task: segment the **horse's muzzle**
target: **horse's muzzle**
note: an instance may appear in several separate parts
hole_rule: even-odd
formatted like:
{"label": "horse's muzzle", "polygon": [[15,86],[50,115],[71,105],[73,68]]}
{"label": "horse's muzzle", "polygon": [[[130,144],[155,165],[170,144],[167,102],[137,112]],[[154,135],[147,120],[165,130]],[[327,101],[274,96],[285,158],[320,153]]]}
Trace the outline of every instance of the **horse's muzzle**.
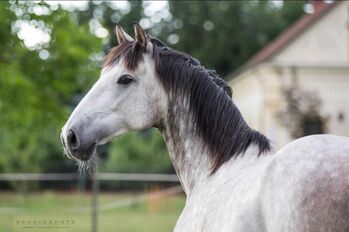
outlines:
{"label": "horse's muzzle", "polygon": [[64,129],[63,128],[60,138],[67,156],[70,157],[74,158],[78,160],[85,161],[89,160],[94,154],[96,152],[97,144],[96,142],[85,142],[81,140],[81,136],[78,135],[73,129],[69,129],[68,133],[64,133]]}

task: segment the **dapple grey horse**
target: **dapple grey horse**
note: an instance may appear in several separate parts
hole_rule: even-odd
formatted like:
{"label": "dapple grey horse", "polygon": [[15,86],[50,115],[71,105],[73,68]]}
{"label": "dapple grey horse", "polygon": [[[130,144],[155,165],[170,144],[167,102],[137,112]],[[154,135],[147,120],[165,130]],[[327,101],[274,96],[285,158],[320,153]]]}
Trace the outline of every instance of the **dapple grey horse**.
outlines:
{"label": "dapple grey horse", "polygon": [[65,152],[68,156],[84,164],[96,156],[96,147],[130,131],[138,131],[152,127],[158,128],[163,135],[172,161],[187,197],[185,206],[175,226],[175,231],[182,232],[200,231],[219,232],[349,232],[349,138],[332,135],[315,135],[295,140],[278,151],[274,150],[267,138],[247,125],[231,98],[232,92],[228,85],[214,72],[203,67],[199,61],[184,53],[173,50],[157,39],[148,36],[139,25],[134,23],[135,35],[134,39],[117,26],[116,31],[119,45],[111,50],[107,56],[99,79],[78,105],[63,128],[61,136]]}

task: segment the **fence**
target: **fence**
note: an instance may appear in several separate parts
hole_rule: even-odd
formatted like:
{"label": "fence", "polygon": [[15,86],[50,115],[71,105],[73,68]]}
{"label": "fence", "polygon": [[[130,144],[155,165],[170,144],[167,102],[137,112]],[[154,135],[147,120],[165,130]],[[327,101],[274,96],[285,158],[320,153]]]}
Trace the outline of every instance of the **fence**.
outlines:
{"label": "fence", "polygon": [[[146,193],[125,199],[98,205],[99,185],[100,181],[132,181],[155,182],[171,182],[178,183],[179,181],[177,176],[172,174],[155,174],[133,173],[96,173],[88,176],[92,183],[92,194],[91,207],[81,207],[76,210],[85,212],[91,210],[91,232],[97,232],[98,218],[98,212],[102,210],[108,210],[123,207],[151,199],[160,198],[180,193],[183,191],[181,186],[179,185],[151,193]],[[0,175],[0,181],[77,181],[86,180],[85,176],[74,173],[45,173],[41,174],[31,173],[4,173]]]}

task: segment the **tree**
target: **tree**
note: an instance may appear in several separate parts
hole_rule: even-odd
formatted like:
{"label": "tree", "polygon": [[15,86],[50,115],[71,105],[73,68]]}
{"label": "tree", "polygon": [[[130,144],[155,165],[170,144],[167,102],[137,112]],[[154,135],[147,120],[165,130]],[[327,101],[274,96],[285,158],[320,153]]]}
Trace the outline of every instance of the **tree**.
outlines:
{"label": "tree", "polygon": [[178,35],[178,42],[172,45],[176,49],[184,51],[192,55],[198,59],[206,66],[212,69],[216,69],[218,73],[224,76],[235,70],[245,62],[255,53],[264,46],[303,14],[302,8],[305,2],[301,1],[283,1],[283,6],[276,6],[268,1],[204,1],[199,4],[195,1],[170,1],[170,11],[173,16],[172,22],[166,24],[165,28],[161,32],[161,37],[171,43],[171,35]]}
{"label": "tree", "polygon": [[[0,166],[0,172],[28,172],[57,171],[63,167],[71,169],[75,166],[63,158],[61,145],[58,137],[60,129],[70,110],[69,103],[72,95],[87,88],[98,76],[98,70],[94,61],[90,59],[90,55],[101,50],[101,41],[89,33],[87,24],[80,25],[65,11],[61,9],[51,11],[45,3],[38,4],[31,2],[0,3],[0,37],[1,42],[0,49],[1,53],[0,65],[1,69],[0,76]],[[51,41],[28,49],[20,38],[20,25],[26,23],[50,32]],[[32,12],[36,6],[50,10],[49,14],[43,15],[38,15]],[[59,161],[59,165],[54,162]]]}
{"label": "tree", "polygon": [[123,136],[112,143],[109,156],[105,163],[105,170],[110,172],[114,171],[119,172],[138,172],[142,173],[147,172],[156,172],[160,173],[165,172],[174,172],[172,165],[168,157],[167,150],[162,138],[159,133],[159,132],[154,129],[150,129],[139,133],[134,132]]}
{"label": "tree", "polygon": [[114,34],[115,23],[120,23],[128,33],[133,34],[132,21],[138,21],[151,35],[159,38],[174,48],[188,53],[201,61],[203,65],[211,69],[216,69],[218,73],[224,76],[236,69],[255,53],[273,39],[283,30],[298,19],[303,13],[303,7],[306,1],[283,1],[281,6],[269,1],[168,1],[169,6],[161,11],[147,11],[147,1],[130,1],[128,10],[124,11],[116,7],[110,2],[104,2],[96,4],[90,3],[88,11],[78,13],[79,21],[90,21],[95,12],[99,12],[98,20],[102,26],[108,29],[110,35],[105,43],[105,51],[117,44]]}

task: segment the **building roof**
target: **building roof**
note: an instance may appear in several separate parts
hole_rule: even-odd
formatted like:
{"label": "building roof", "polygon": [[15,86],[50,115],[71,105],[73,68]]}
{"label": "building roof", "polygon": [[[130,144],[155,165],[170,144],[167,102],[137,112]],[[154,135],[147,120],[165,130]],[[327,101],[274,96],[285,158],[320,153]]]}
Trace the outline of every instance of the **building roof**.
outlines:
{"label": "building roof", "polygon": [[332,3],[321,2],[316,4],[314,13],[310,14],[307,14],[303,16],[297,21],[292,25],[285,30],[278,36],[264,47],[251,58],[240,68],[237,71],[233,72],[232,77],[233,77],[247,69],[254,66],[267,61],[275,55],[281,51],[295,39],[321,18],[334,8],[340,1],[336,1]]}

